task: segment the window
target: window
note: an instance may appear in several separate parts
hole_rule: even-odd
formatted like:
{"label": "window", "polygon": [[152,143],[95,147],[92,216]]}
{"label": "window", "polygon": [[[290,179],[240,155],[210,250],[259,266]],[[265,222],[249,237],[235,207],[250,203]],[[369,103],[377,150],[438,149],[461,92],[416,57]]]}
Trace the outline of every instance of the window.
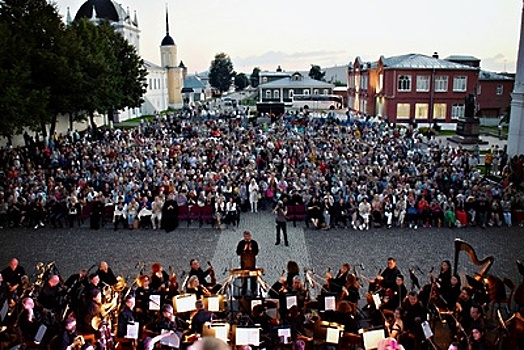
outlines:
{"label": "window", "polygon": [[444,103],[435,103],[433,109],[433,119],[446,119],[446,111],[447,105]]}
{"label": "window", "polygon": [[398,91],[402,91],[407,92],[411,91],[411,76],[407,75],[400,75],[398,79]]}
{"label": "window", "polygon": [[428,76],[417,76],[417,82],[416,91],[419,92],[428,92],[430,89],[430,77]]}
{"label": "window", "polygon": [[463,104],[454,104],[452,107],[451,117],[452,119],[456,119],[463,118],[465,113],[465,105]]}
{"label": "window", "polygon": [[503,85],[500,84],[498,85],[497,86],[496,94],[498,95],[502,95],[503,93]]}
{"label": "window", "polygon": [[409,119],[410,117],[410,104],[408,103],[398,103],[397,106],[397,119]]}
{"label": "window", "polygon": [[266,90],[265,95],[266,95],[266,99],[271,99],[271,90]]}
{"label": "window", "polygon": [[304,89],[303,91],[303,95],[309,95],[310,93],[309,89]]}
{"label": "window", "polygon": [[288,92],[288,98],[292,99],[294,94],[294,90],[292,89],[291,88]]}
{"label": "window", "polygon": [[323,89],[323,95],[328,95],[329,93],[328,89]]}
{"label": "window", "polygon": [[415,106],[415,118],[418,119],[427,119],[428,117],[428,104],[426,103],[416,103]]}
{"label": "window", "polygon": [[383,73],[380,73],[379,78],[379,91],[382,91],[383,89],[383,85],[384,77]]}
{"label": "window", "polygon": [[448,76],[436,76],[435,79],[435,86],[434,91],[437,92],[447,92],[448,88]]}
{"label": "window", "polygon": [[314,89],[313,92],[314,95],[318,95],[319,94],[319,90],[318,89]]}
{"label": "window", "polygon": [[465,76],[455,76],[453,82],[453,91],[458,92],[465,92],[467,89],[467,77]]}
{"label": "window", "polygon": [[368,77],[367,75],[363,75],[361,78],[361,89],[368,89]]}
{"label": "window", "polygon": [[278,99],[280,98],[279,94],[279,90],[274,90],[273,93],[273,97],[274,99]]}
{"label": "window", "polygon": [[263,77],[262,79],[262,83],[267,83],[268,82],[268,78],[267,77]]}

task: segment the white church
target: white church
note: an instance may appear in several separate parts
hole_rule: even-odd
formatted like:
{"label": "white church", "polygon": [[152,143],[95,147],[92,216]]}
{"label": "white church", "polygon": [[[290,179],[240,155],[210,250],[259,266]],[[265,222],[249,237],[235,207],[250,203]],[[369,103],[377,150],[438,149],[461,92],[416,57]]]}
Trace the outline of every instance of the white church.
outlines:
{"label": "white church", "polygon": [[[119,112],[114,121],[122,121],[145,115],[151,115],[169,108],[180,109],[185,101],[190,102],[198,101],[205,98],[206,85],[197,76],[187,77],[187,70],[182,62],[178,63],[177,52],[177,46],[174,39],[170,36],[168,14],[166,8],[166,34],[160,44],[161,60],[160,65],[144,60],[147,71],[147,90],[143,97],[144,103],[138,108],[126,109]],[[87,0],[79,9],[73,19],[77,20],[83,18],[87,18],[96,23],[100,21],[107,21],[130,43],[136,47],[138,55],[140,55],[140,32],[136,11],[132,17],[129,8],[125,11],[121,5],[112,0]],[[68,25],[73,21],[68,7],[66,20]],[[185,87],[184,80],[189,86]]]}

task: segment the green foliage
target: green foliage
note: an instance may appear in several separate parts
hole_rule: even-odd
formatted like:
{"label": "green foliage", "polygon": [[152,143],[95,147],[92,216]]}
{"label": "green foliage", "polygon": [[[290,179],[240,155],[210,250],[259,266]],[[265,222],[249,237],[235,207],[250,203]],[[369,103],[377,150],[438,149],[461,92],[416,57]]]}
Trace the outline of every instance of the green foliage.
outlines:
{"label": "green foliage", "polygon": [[250,85],[254,88],[258,87],[259,83],[259,79],[260,69],[259,67],[254,67],[252,72],[250,76]]}
{"label": "green foliage", "polygon": [[231,79],[234,75],[233,65],[228,55],[224,53],[218,53],[215,57],[210,66],[209,78],[209,82],[212,87],[216,89],[222,93],[229,90],[231,83]]}
{"label": "green foliage", "polygon": [[0,120],[0,133],[5,136],[21,132],[24,127],[36,128],[51,124],[51,133],[58,114],[70,115],[70,122],[84,119],[86,113],[91,115],[96,111],[104,113],[110,110],[140,106],[145,89],[146,70],[142,61],[132,46],[108,24],[97,26],[86,19],[73,23],[71,27],[66,27],[61,20],[56,6],[45,0],[1,0],[0,5],[0,107],[6,117]]}
{"label": "green foliage", "polygon": [[240,73],[235,76],[235,86],[238,92],[239,91],[244,90],[249,84],[250,82],[247,76],[243,73]]}
{"label": "green foliage", "polygon": [[313,65],[312,63],[309,73],[309,77],[316,80],[322,81],[324,80],[325,72],[322,72],[321,67],[318,65]]}

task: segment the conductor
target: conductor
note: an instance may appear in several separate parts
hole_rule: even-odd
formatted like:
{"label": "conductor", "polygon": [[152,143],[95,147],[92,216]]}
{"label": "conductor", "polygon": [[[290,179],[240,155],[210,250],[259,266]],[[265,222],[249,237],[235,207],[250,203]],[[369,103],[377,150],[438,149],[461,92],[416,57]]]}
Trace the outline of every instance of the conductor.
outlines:
{"label": "conductor", "polygon": [[244,231],[243,234],[244,239],[239,242],[237,246],[236,252],[240,257],[241,269],[250,270],[256,270],[256,256],[259,252],[258,243],[252,239],[252,234],[248,231]]}

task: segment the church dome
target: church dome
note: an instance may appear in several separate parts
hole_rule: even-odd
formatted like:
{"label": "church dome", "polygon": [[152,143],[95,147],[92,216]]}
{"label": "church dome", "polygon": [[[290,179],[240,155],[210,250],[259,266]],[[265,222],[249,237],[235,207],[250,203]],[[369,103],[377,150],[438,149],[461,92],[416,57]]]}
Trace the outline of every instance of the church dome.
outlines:
{"label": "church dome", "polygon": [[75,20],[83,18],[88,18],[88,19],[93,17],[93,8],[95,11],[97,19],[106,20],[114,22],[117,22],[125,20],[128,18],[127,12],[123,9],[121,5],[112,0],[87,0],[79,9],[75,16]]}
{"label": "church dome", "polygon": [[166,35],[163,39],[161,43],[161,46],[174,46],[175,44],[174,39],[168,34],[166,34]]}

